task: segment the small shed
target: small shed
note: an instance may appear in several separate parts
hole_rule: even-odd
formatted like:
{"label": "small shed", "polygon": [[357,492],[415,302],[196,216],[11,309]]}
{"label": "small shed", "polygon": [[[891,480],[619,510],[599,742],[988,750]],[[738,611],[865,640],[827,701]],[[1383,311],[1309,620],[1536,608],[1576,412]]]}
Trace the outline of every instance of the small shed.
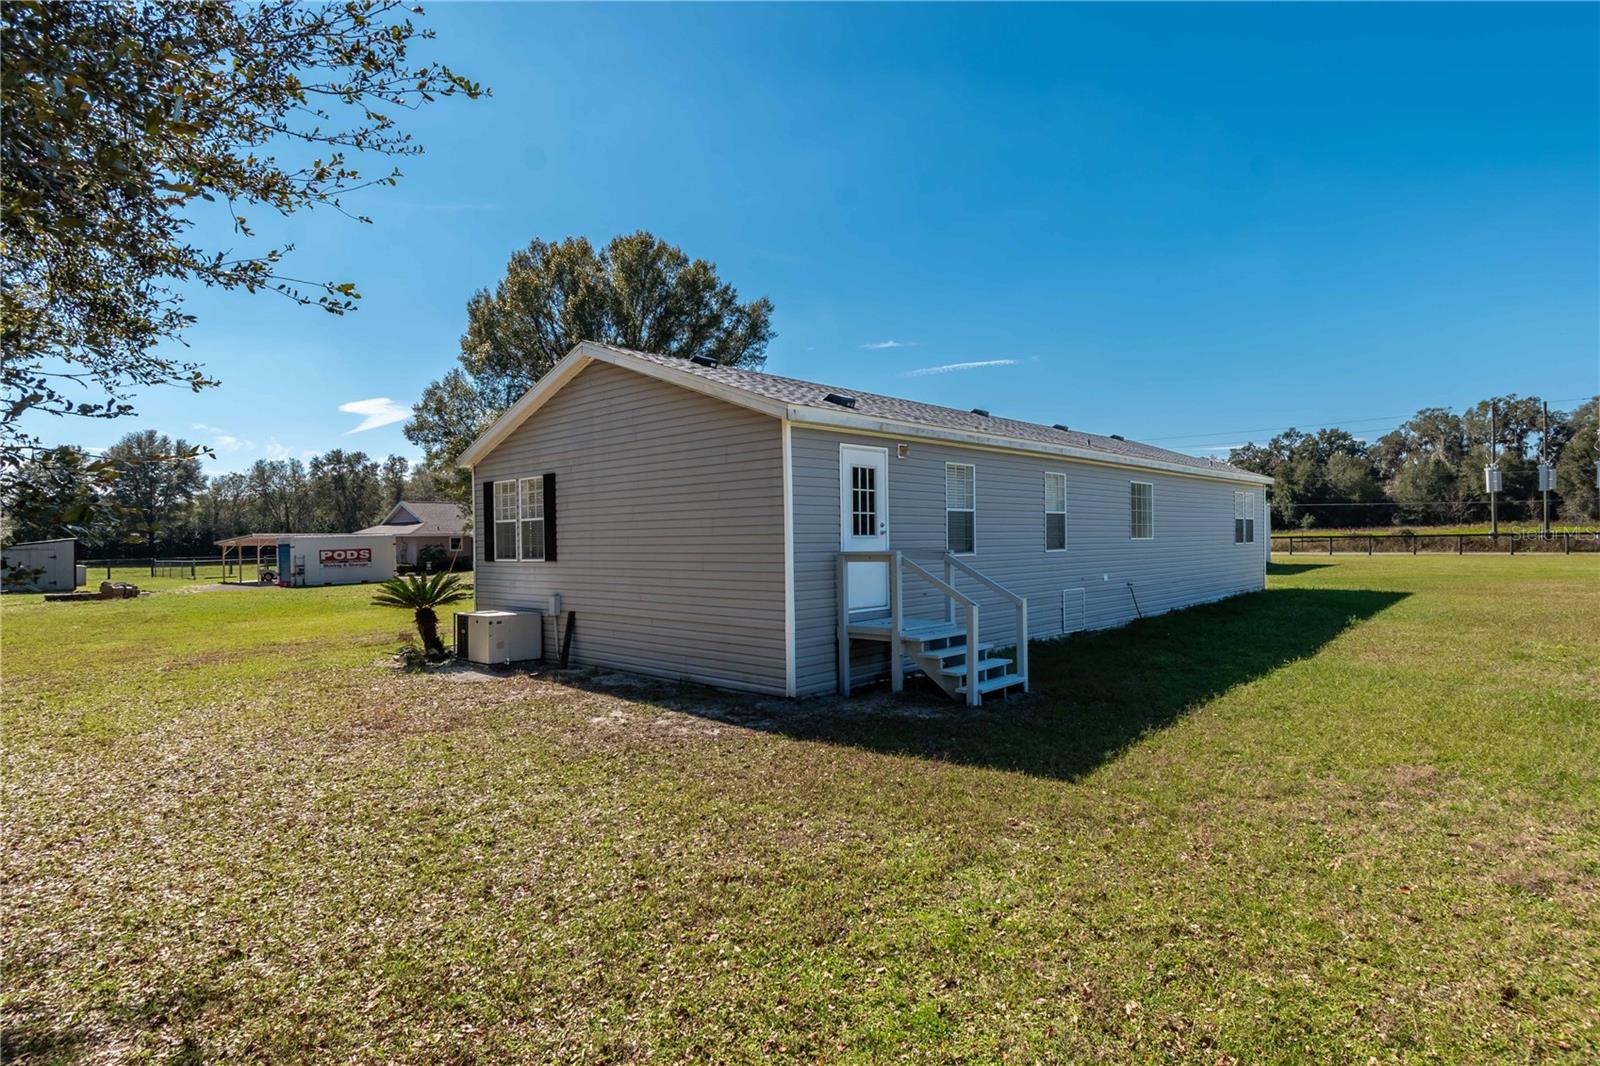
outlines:
{"label": "small shed", "polygon": [[77,538],[60,538],[8,545],[1,550],[0,583],[6,591],[53,592],[71,592],[81,583],[76,564]]}

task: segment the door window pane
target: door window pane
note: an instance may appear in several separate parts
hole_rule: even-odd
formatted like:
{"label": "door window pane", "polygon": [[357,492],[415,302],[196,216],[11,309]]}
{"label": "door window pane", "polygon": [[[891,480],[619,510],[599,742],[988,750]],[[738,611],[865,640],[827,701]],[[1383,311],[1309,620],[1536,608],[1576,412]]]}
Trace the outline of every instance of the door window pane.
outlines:
{"label": "door window pane", "polygon": [[876,536],[878,532],[878,491],[876,483],[876,466],[851,466],[851,526],[853,536]]}

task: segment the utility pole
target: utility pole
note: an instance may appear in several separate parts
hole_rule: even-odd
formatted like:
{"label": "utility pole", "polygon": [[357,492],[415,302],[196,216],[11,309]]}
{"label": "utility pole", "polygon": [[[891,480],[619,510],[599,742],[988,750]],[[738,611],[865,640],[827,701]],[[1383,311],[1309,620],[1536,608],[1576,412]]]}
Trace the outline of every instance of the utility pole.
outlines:
{"label": "utility pole", "polygon": [[1548,540],[1550,536],[1549,507],[1549,498],[1550,484],[1553,473],[1547,462],[1548,420],[1548,402],[1542,402],[1540,455],[1539,460],[1539,477],[1542,496],[1542,538]]}
{"label": "utility pole", "polygon": [[1491,511],[1491,535],[1498,535],[1497,500],[1498,479],[1497,430],[1497,402],[1491,400],[1491,431],[1490,435],[1491,461],[1486,471],[1486,488],[1490,495]]}

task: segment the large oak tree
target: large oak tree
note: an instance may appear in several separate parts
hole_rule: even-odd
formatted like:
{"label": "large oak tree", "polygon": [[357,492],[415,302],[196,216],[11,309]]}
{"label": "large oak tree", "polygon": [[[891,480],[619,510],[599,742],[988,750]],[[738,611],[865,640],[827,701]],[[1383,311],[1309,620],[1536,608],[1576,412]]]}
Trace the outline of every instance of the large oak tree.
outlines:
{"label": "large oak tree", "polygon": [[714,264],[695,258],[644,231],[617,237],[598,250],[584,237],[551,242],[536,240],[510,258],[505,276],[492,291],[483,289],[470,298],[457,366],[425,390],[405,428],[406,437],[423,448],[427,461],[438,470],[449,465],[481,431],[579,342],[592,340],[686,358],[700,355],[727,366],[760,367],[773,332],[770,324],[772,305],[765,297],[742,303],[736,290],[718,276]]}

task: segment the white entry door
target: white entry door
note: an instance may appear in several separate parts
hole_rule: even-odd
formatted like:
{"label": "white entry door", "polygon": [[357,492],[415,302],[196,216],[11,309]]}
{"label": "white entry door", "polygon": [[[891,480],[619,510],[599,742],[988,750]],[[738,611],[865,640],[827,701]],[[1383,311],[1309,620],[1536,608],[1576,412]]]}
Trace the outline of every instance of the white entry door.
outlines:
{"label": "white entry door", "polygon": [[[841,512],[841,550],[845,552],[889,551],[887,476],[887,449],[841,444],[840,508]],[[887,562],[851,562],[846,568],[847,602],[850,611],[884,610],[889,606],[889,571]]]}

